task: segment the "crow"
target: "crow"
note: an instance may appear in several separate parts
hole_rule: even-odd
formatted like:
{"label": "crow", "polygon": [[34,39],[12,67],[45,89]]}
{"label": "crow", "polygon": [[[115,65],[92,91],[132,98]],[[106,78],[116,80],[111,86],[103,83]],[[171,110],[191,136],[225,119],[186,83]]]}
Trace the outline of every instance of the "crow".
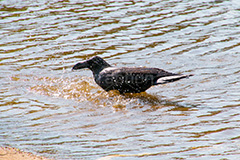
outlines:
{"label": "crow", "polygon": [[121,94],[128,93],[138,93],[143,92],[150,88],[152,86],[176,81],[185,78],[187,78],[194,75],[190,74],[188,75],[181,74],[177,74],[165,71],[161,69],[157,68],[135,67],[120,67],[122,68],[113,67],[105,61],[105,60],[98,56],[97,56],[92,57],[92,58],[82,62],[78,63],[77,64],[73,66],[72,70],[76,70],[85,68],[89,68],[92,72],[96,83],[103,89],[106,91],[114,90],[118,90]]}

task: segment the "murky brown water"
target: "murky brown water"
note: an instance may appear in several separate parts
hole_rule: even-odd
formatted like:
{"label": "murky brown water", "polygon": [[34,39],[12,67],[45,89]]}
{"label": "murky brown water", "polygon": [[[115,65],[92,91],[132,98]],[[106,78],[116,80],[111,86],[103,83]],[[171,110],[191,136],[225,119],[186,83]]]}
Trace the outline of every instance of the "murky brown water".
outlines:
{"label": "murky brown water", "polygon": [[[229,1],[221,0],[209,0],[205,1],[193,0],[180,1],[176,0],[149,1],[70,1],[66,0],[42,1],[29,0],[25,1],[3,0],[0,4],[0,93],[0,146],[11,146],[51,158],[62,159],[139,159],[225,159],[239,159],[240,153],[240,2],[236,0]],[[96,85],[89,70],[83,70],[76,72],[71,72],[71,68],[75,63],[98,54],[112,64],[118,66],[137,66],[158,67],[173,72],[189,74],[195,74],[194,77],[165,85],[152,87],[145,93],[122,96],[114,92],[107,93]]]}

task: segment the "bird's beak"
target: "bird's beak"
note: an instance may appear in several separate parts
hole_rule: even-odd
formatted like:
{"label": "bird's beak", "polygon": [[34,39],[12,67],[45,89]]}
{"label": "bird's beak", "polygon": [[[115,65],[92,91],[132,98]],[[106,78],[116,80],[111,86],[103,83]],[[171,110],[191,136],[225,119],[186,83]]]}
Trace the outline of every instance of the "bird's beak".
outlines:
{"label": "bird's beak", "polygon": [[88,68],[88,64],[85,62],[79,62],[81,63],[77,63],[77,64],[73,66],[72,70],[76,70],[86,68]]}

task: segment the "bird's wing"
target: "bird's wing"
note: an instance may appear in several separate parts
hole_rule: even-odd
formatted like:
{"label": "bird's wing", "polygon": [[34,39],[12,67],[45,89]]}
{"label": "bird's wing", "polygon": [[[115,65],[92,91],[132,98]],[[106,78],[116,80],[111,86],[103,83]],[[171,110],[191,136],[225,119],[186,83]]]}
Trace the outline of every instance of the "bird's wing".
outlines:
{"label": "bird's wing", "polygon": [[131,75],[132,76],[153,76],[154,79],[159,79],[157,78],[169,76],[178,75],[178,74],[171,73],[158,68],[153,68],[135,67],[121,67],[123,68],[108,67],[101,71],[101,74],[115,76]]}
{"label": "bird's wing", "polygon": [[193,75],[187,75],[177,74],[165,71],[161,69],[157,68],[145,68],[141,67],[131,68],[127,68],[123,67],[125,68],[121,68],[114,70],[113,69],[113,74],[115,77],[120,76],[125,76],[129,78],[130,77],[137,80],[142,80],[143,83],[145,83],[145,81],[152,81],[153,86],[154,85],[163,84],[176,81],[181,79],[183,78],[187,78]]}
{"label": "bird's wing", "polygon": [[118,72],[124,72],[122,73],[132,74],[147,75],[152,75],[156,77],[154,78],[158,78],[168,76],[176,75],[176,74],[168,72],[158,68],[150,68],[138,67],[128,68],[122,67],[124,68],[120,68]]}

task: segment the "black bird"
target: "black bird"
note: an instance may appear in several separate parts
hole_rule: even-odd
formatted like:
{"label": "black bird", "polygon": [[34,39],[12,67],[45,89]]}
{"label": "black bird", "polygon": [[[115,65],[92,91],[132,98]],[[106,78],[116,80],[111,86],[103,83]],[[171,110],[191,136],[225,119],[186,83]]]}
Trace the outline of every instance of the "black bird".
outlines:
{"label": "black bird", "polygon": [[149,88],[154,85],[163,84],[176,81],[181,79],[183,78],[187,78],[194,75],[190,74],[191,75],[176,74],[165,71],[161,69],[156,68],[134,67],[127,67],[117,68],[113,67],[100,57],[99,56],[95,56],[83,62],[78,63],[71,69],[76,70],[84,68],[89,68],[93,73],[94,78],[96,83],[106,91],[113,90],[118,90],[121,94],[124,93],[138,93],[146,91]]}

